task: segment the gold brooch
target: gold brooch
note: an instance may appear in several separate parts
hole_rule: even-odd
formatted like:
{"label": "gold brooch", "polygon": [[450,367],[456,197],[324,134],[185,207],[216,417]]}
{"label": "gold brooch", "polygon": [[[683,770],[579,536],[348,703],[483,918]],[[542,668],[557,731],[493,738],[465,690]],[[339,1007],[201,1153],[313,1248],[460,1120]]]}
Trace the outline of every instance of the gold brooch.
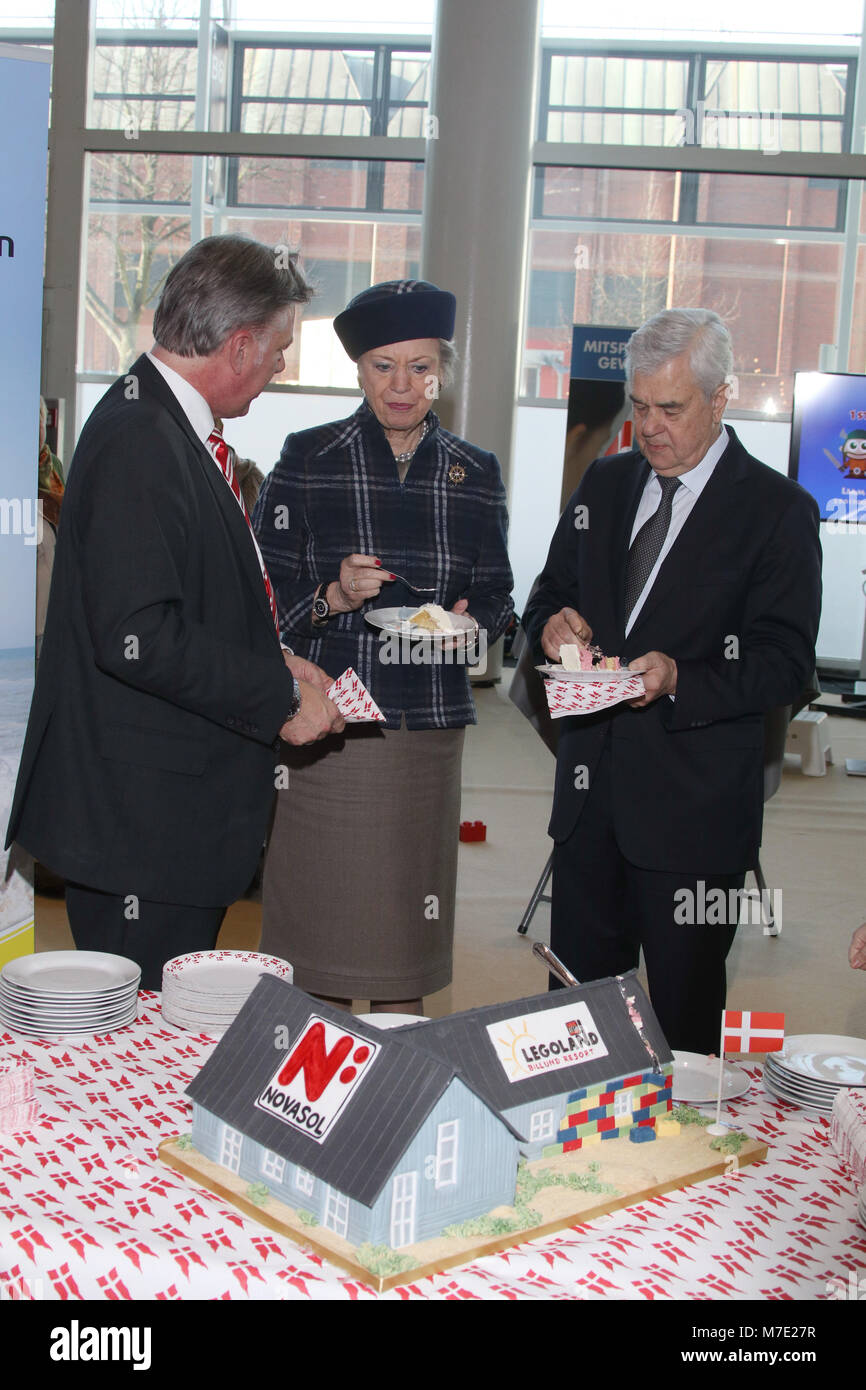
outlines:
{"label": "gold brooch", "polygon": [[462,465],[454,464],[450,467],[448,475],[449,479],[452,483],[459,484],[465,480],[466,476],[466,470]]}

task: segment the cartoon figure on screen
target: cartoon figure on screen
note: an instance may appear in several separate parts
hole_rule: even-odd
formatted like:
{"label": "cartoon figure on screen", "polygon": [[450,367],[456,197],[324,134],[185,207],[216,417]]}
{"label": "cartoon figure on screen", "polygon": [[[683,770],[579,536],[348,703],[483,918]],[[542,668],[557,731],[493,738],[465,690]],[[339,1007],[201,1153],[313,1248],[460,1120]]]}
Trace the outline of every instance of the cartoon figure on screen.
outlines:
{"label": "cartoon figure on screen", "polygon": [[866,430],[859,429],[848,432],[842,447],[843,463],[848,466],[846,476],[858,478],[866,475]]}

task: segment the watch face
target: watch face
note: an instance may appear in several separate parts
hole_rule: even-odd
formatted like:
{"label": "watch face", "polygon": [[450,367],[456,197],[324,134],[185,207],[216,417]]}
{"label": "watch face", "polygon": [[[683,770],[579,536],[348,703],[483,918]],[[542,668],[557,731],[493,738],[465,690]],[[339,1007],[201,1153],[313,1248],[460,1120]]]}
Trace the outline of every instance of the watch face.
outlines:
{"label": "watch face", "polygon": [[330,610],[327,600],[323,598],[318,598],[314,601],[313,608],[313,613],[316,618],[323,619],[328,617]]}

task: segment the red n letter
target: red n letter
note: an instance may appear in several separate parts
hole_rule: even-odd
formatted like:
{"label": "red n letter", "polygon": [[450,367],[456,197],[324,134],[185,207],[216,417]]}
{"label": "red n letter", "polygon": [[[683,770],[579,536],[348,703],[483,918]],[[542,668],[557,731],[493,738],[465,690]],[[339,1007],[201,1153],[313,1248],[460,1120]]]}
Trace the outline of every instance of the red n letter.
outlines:
{"label": "red n letter", "polygon": [[286,1087],[303,1068],[305,1090],[309,1102],[317,1101],[353,1047],[351,1037],[342,1036],[329,1054],[325,1046],[325,1028],[323,1022],[318,1021],[313,1024],[289,1057],[277,1077],[277,1084]]}

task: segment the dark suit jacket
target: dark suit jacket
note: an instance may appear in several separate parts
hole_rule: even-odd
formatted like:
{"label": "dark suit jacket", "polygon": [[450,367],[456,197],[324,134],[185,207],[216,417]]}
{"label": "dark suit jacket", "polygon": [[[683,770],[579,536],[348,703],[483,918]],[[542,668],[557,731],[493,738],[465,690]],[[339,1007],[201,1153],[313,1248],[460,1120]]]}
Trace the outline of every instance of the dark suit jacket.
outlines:
{"label": "dark suit jacket", "polygon": [[586,797],[584,766],[590,779],[606,738],[610,737],[615,831],[621,852],[639,867],[677,872],[738,873],[754,865],[760,843],[763,803],[764,712],[794,701],[813,671],[821,592],[817,505],[802,488],[749,455],[729,426],[730,442],[673,545],[627,638],[624,631],[624,586],[630,534],[649,466],[637,450],[594,462],[563,513],[538,587],[523,620],[539,661],[541,632],[547,619],[565,605],[577,609],[593,629],[593,642],[625,663],[656,649],[678,662],[676,699],[663,696],[641,711],[620,704],[601,714],[561,721],[551,836],[560,843],[573,831]]}
{"label": "dark suit jacket", "polygon": [[92,888],[158,901],[219,907],[244,892],[255,870],[273,798],[276,736],[292,704],[293,680],[285,667],[249,531],[238,505],[163,378],[144,355],[112,386],[86,423],[73,459],[61,522],[43,647],[8,833],[54,872]]}

